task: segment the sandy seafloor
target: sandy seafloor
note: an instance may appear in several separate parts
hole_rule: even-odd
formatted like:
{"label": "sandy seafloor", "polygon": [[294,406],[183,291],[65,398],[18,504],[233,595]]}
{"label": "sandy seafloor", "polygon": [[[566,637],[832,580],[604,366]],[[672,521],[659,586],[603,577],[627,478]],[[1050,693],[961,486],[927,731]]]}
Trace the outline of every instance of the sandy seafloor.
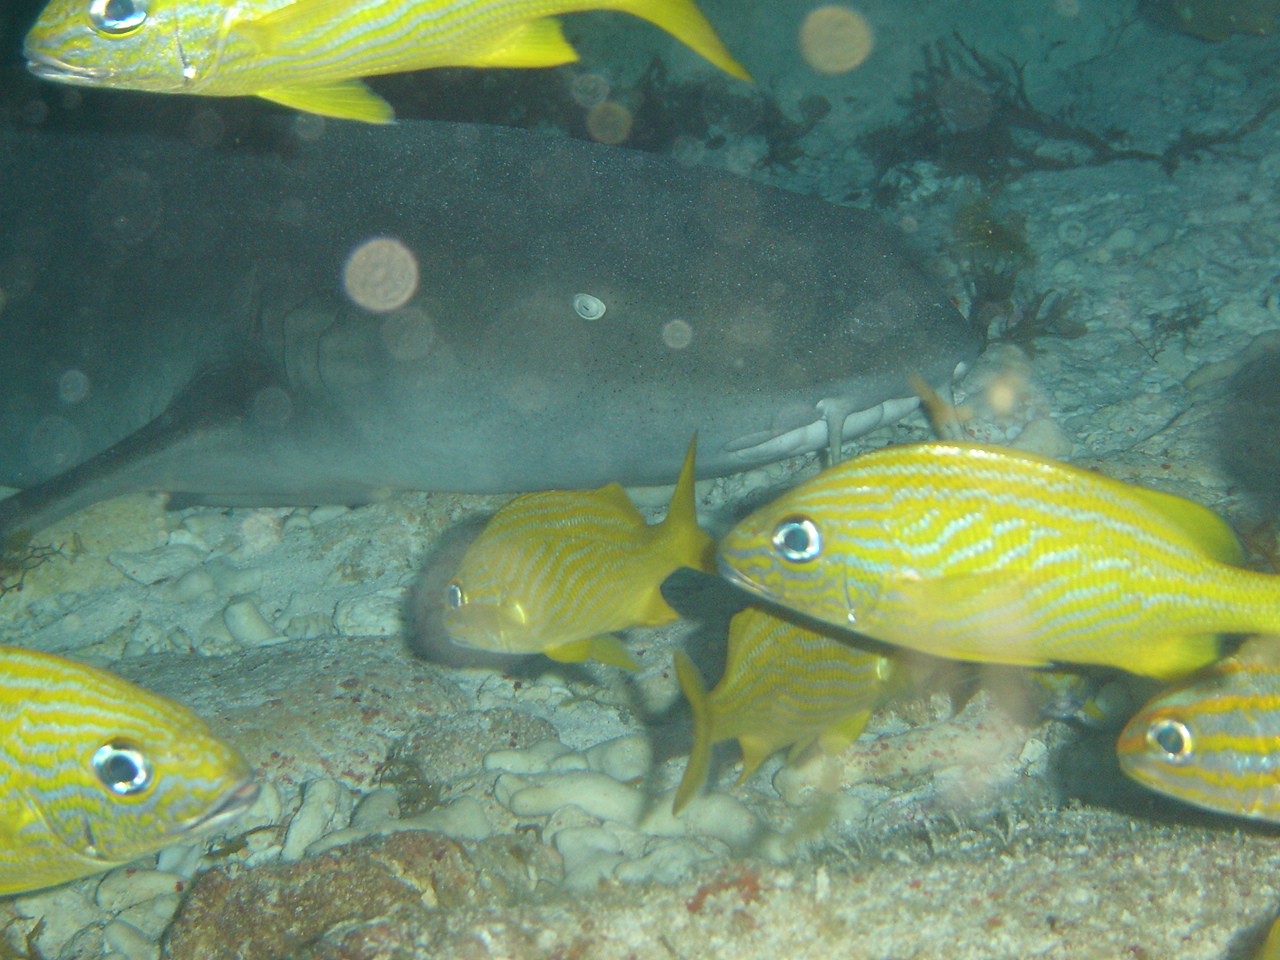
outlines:
{"label": "sandy seafloor", "polygon": [[[1250,956],[1280,905],[1280,840],[1269,826],[1198,814],[1125,783],[1109,754],[1109,738],[1034,719],[1009,696],[983,692],[960,708],[941,686],[907,695],[875,718],[863,740],[819,769],[813,762],[789,781],[811,788],[793,806],[773,788],[779,757],[736,787],[733,748],[720,747],[713,788],[678,822],[662,809],[662,794],[679,780],[690,730],[669,665],[675,644],[723,642],[692,622],[628,638],[644,665],[638,675],[530,661],[499,669],[435,664],[413,652],[441,649],[433,635],[408,641],[413,588],[445,532],[500,505],[504,499],[418,493],[359,508],[164,511],[161,498],[145,494],[99,505],[40,536],[64,553],[29,574],[22,590],[0,598],[6,640],[89,658],[191,705],[247,754],[267,788],[233,835],[255,828],[242,842],[198,841],[115,872],[0,903],[4,930],[18,949],[41,917],[33,943],[44,957],[176,957],[633,958],[766,957],[1211,960]],[[974,438],[1030,448],[1210,504],[1245,529],[1268,518],[1266,506],[1221,469],[1225,422],[1238,449],[1264,457],[1276,447],[1262,395],[1232,393],[1230,377],[1279,338],[1280,118],[1272,116],[1234,143],[1187,158],[1170,172],[1149,161],[1025,173],[993,197],[1001,215],[1021,217],[1037,262],[1022,271],[1020,289],[1072,295],[1068,319],[1088,326],[1083,336],[994,344],[956,392]],[[793,49],[800,8],[742,13],[707,4],[727,40],[786,107],[816,91],[834,108],[806,139],[795,169],[752,174],[837,200],[866,189],[872,167],[852,142],[862,129],[897,118],[923,43],[959,32],[979,49],[1025,61],[1028,96],[1043,111],[1068,109],[1081,126],[1128,129],[1127,145],[1158,153],[1184,129],[1219,132],[1244,125],[1280,92],[1280,37],[1206,42],[1161,30],[1104,0],[995,4],[886,1],[864,7],[880,43],[861,71],[830,79],[808,71]],[[919,163],[884,215],[906,229],[963,306],[965,248],[950,241],[955,210],[984,194],[978,180]],[[817,467],[805,457],[753,475],[699,484],[699,507],[720,531],[745,495]],[[581,44],[588,64],[610,63],[619,78],[644,64],[602,34]],[[849,446],[861,449],[930,436],[918,414]],[[742,170],[762,154],[763,143],[733,138],[705,160]]]}

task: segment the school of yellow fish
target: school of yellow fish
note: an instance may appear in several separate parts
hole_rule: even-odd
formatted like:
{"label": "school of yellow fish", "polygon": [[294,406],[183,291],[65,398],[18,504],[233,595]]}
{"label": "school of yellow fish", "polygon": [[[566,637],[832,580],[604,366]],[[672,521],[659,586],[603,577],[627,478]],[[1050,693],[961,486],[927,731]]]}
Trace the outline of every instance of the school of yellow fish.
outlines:
{"label": "school of yellow fish", "polygon": [[11,646],[0,646],[0,895],[31,891],[110,869],[202,831],[222,825],[251,805],[258,791],[245,760],[190,711],[101,670],[53,655]]}
{"label": "school of yellow fish", "polygon": [[556,15],[589,10],[619,10],[647,20],[671,34],[733,77],[750,79],[691,0],[234,0],[51,0],[30,31],[23,46],[30,70],[44,79],[85,86],[213,96],[255,96],[302,111],[338,118],[385,124],[394,118],[391,107],[358,78],[438,67],[548,67],[577,61],[578,55],[564,37]]}

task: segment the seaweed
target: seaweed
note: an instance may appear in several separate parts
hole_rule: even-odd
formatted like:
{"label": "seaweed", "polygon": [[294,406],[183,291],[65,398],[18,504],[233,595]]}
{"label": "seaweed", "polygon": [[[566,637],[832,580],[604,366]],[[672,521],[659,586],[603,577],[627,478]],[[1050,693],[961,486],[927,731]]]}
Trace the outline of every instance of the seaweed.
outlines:
{"label": "seaweed", "polygon": [[442,785],[430,779],[419,761],[406,754],[407,740],[391,744],[385,759],[374,775],[373,782],[380,785],[388,785],[396,790],[400,818],[408,818],[440,806],[443,790]]}
{"label": "seaweed", "polygon": [[1030,293],[1024,297],[1014,296],[1010,302],[1010,308],[1004,316],[998,319],[996,332],[991,337],[992,342],[1014,343],[1030,356],[1034,356],[1036,349],[1035,340],[1048,335],[1071,340],[1087,334],[1087,324],[1069,317],[1078,300],[1078,294],[1063,294],[1051,289]]}
{"label": "seaweed", "polygon": [[0,540],[0,598],[10,592],[21,591],[27,573],[56,556],[64,556],[63,551],[51,545],[35,545],[31,543],[32,533],[28,530],[18,530],[4,535]]}
{"label": "seaweed", "polygon": [[1233,128],[1203,131],[1186,129],[1159,151],[1121,146],[1128,132],[1115,126],[1098,132],[1073,120],[1069,107],[1053,114],[1037,107],[1027,95],[1024,64],[1006,55],[986,55],[957,34],[923,47],[924,67],[913,75],[911,94],[901,102],[907,112],[905,120],[876,128],[859,137],[859,146],[870,155],[876,167],[875,195],[878,203],[888,203],[903,186],[906,166],[923,161],[935,162],[946,176],[972,175],[988,183],[1008,182],[1030,171],[1066,170],[1128,160],[1155,163],[1171,174],[1181,162],[1240,140],[1263,124],[1280,105],[1280,97],[1268,100],[1245,122]]}

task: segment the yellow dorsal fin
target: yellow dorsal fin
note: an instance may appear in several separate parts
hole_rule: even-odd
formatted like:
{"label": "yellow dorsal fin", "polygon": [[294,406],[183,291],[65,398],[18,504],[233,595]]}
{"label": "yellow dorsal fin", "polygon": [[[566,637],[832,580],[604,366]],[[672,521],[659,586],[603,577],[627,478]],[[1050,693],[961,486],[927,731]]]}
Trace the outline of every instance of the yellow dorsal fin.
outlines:
{"label": "yellow dorsal fin", "polygon": [[709,22],[691,0],[602,0],[598,4],[592,3],[591,8],[619,10],[648,21],[672,35],[724,71],[739,79],[751,81],[750,75],[731,55]]}
{"label": "yellow dorsal fin", "polygon": [[351,80],[321,84],[298,84],[285,87],[256,91],[257,96],[272,102],[303,111],[324,116],[374,123],[391,123],[395,115],[389,104],[360,81]]}
{"label": "yellow dorsal fin", "polygon": [[633,519],[638,527],[644,527],[646,522],[643,516],[620,484],[613,482],[589,492],[590,497],[625,514],[629,519]]}
{"label": "yellow dorsal fin", "polygon": [[697,436],[696,432],[689,444],[679,477],[665,518],[661,524],[657,535],[664,539],[669,546],[669,554],[681,565],[713,574],[717,572],[714,540],[697,524],[695,489],[696,474],[695,469]]}
{"label": "yellow dorsal fin", "polygon": [[710,714],[711,708],[701,675],[691,659],[683,650],[677,650],[674,657],[675,666],[680,688],[690,705],[694,726],[692,747],[686,769],[674,796],[672,807],[673,813],[678,814],[702,788],[709,776],[713,733]]}
{"label": "yellow dorsal fin", "polygon": [[580,57],[564,37],[559,21],[550,16],[520,24],[494,48],[467,60],[460,65],[475,67],[497,67],[516,68],[549,67],[577,61]]}

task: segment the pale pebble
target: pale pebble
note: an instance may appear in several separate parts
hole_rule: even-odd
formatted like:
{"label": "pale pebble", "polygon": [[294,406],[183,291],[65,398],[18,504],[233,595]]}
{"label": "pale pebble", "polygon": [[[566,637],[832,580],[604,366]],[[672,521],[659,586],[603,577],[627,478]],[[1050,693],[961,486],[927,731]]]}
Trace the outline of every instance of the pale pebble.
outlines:
{"label": "pale pebble", "polygon": [[159,586],[161,596],[166,600],[178,603],[188,603],[215,594],[215,585],[213,577],[202,567],[198,567],[185,573],[179,577]]}
{"label": "pale pebble", "polygon": [[183,888],[187,878],[182,875],[154,870],[140,870],[124,867],[109,871],[98,884],[95,894],[95,902],[104,910],[114,913],[136,904],[169,894],[175,894]]}
{"label": "pale pebble", "polygon": [[548,768],[549,772],[560,773],[572,771],[580,771],[587,770],[589,766],[587,759],[583,754],[575,752],[569,752],[558,757],[551,761]]}
{"label": "pale pebble", "polygon": [[119,920],[113,920],[104,927],[104,936],[107,943],[112,949],[122,954],[130,960],[158,960],[160,949],[158,942],[148,937],[135,926]]}
{"label": "pale pebble", "polygon": [[181,900],[177,893],[145,901],[124,909],[117,914],[115,918],[138,928],[147,937],[154,940],[159,940],[164,931],[168,926],[177,910]]}
{"label": "pale pebble", "polygon": [[210,576],[217,592],[226,597],[252,593],[263,585],[263,571],[258,568],[240,568],[221,556],[206,563],[203,568]]}
{"label": "pale pebble", "polygon": [[592,816],[580,807],[572,804],[560,808],[550,815],[541,829],[540,834],[541,839],[544,843],[553,845],[556,836],[561,830],[583,827],[595,827],[600,826],[601,822],[598,818]]}
{"label": "pale pebble", "polygon": [[518,792],[527,788],[533,782],[527,777],[512,773],[503,773],[498,777],[493,786],[492,791],[494,798],[505,808],[510,809],[512,797]]}
{"label": "pale pebble", "polygon": [[404,602],[401,590],[385,590],[361,596],[342,600],[335,605],[332,620],[335,631],[344,636],[390,637],[400,635],[404,631],[401,610]]}
{"label": "pale pebble", "polygon": [[346,788],[334,780],[326,778],[310,781],[305,787],[302,804],[292,818],[287,829],[281,856],[285,861],[299,860],[310,845],[331,830],[342,809],[342,795],[347,793]]}
{"label": "pale pebble", "polygon": [[531,785],[512,794],[508,807],[516,816],[539,816],[548,815],[563,805],[573,803],[601,819],[636,825],[645,806],[645,798],[639,791],[619,783],[606,775],[589,771],[571,771],[563,774],[542,776]]}
{"label": "pale pebble", "polygon": [[315,508],[307,515],[312,526],[317,526],[351,512],[350,508],[342,505],[334,504],[330,505],[322,505]]}
{"label": "pale pebble", "polygon": [[652,765],[652,747],[648,736],[640,733],[616,738],[596,745],[583,752],[589,769],[608,775],[614,779],[624,783],[638,779],[648,773]]}
{"label": "pale pebble", "polygon": [[611,875],[615,868],[625,860],[620,841],[612,832],[603,827],[580,827],[564,829],[557,834],[554,844],[564,863],[564,886],[570,889],[582,889],[594,886]]}
{"label": "pale pebble", "polygon": [[157,856],[156,870],[160,872],[174,874],[190,879],[195,873],[198,868],[202,853],[202,847],[192,844],[175,844],[161,850]]}
{"label": "pale pebble", "polygon": [[273,782],[263,780],[259,785],[259,791],[255,800],[233,825],[236,832],[247,832],[260,827],[280,823],[283,807],[279,791]]}
{"label": "pale pebble", "polygon": [[291,616],[284,622],[282,631],[289,639],[298,640],[307,640],[329,635],[333,629],[331,620],[328,615],[320,613],[312,613]]}
{"label": "pale pebble", "polygon": [[396,793],[392,788],[381,787],[365,795],[356,806],[351,821],[351,828],[374,828],[399,818],[399,801]]}
{"label": "pale pebble", "polygon": [[234,640],[248,646],[267,646],[287,640],[263,615],[253,597],[242,596],[233,599],[223,611],[223,618],[229,632]]}
{"label": "pale pebble", "polygon": [[1054,420],[1047,418],[1033,419],[1024,426],[1021,432],[1010,444],[1014,448],[1056,459],[1065,459],[1070,457],[1074,445],[1070,438]]}
{"label": "pale pebble", "polygon": [[65,944],[74,939],[82,928],[100,924],[101,912],[82,885],[70,884],[19,896],[13,902],[15,912],[20,916],[44,918],[44,926],[34,941],[45,956],[55,957],[61,955]]}
{"label": "pale pebble", "polygon": [[107,561],[121,573],[138,583],[147,586],[178,577],[202,562],[204,556],[190,545],[180,545],[160,547],[145,551],[114,551],[107,556]]}
{"label": "pale pebble", "polygon": [[571,752],[569,747],[554,739],[545,739],[523,750],[505,750],[491,751],[484,756],[483,763],[486,770],[506,771],[515,774],[537,774],[547,772],[552,761]]}
{"label": "pale pebble", "polygon": [[219,612],[204,620],[196,630],[196,639],[201,642],[208,641],[216,645],[229,645],[235,648],[241,647],[232,635],[221,612]]}
{"label": "pale pebble", "polygon": [[481,841],[493,835],[493,830],[480,803],[473,798],[464,796],[449,804],[409,818],[385,820],[375,824],[349,827],[326,834],[307,847],[306,856],[313,856],[338,846],[372,836],[382,836],[406,830],[418,830],[441,834],[457,840]]}
{"label": "pale pebble", "polygon": [[695,864],[714,857],[713,853],[695,842],[687,839],[663,839],[653,843],[648,851],[640,857],[619,863],[613,870],[613,878],[622,882],[653,882],[672,884],[688,876]]}
{"label": "pale pebble", "polygon": [[647,834],[670,837],[686,835],[711,837],[720,840],[733,848],[742,848],[760,831],[759,821],[742,802],[726,794],[711,793],[695,797],[677,816],[672,813],[673,790],[663,795],[636,827]]}

